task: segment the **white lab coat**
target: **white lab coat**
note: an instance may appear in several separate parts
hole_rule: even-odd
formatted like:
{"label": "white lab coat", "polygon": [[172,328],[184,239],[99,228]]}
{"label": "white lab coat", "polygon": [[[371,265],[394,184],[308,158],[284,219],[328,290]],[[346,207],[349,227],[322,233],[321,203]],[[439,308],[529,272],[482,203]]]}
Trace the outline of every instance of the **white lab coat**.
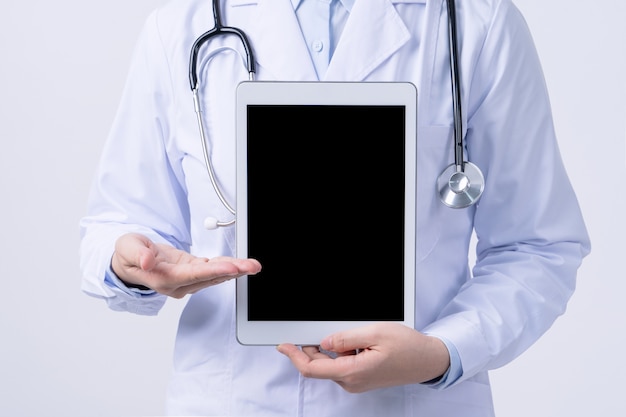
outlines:
{"label": "white lab coat", "polygon": [[[510,0],[457,0],[460,39],[460,62],[468,157],[483,170],[487,182],[484,193],[477,207],[456,210],[445,207],[436,197],[436,176],[453,161],[451,88],[449,72],[446,6],[444,0],[357,0],[324,79],[330,80],[370,81],[393,80],[414,82],[419,93],[416,329],[450,340],[459,352],[464,375],[446,390],[417,384],[350,395],[331,381],[304,379],[274,347],[243,347],[235,341],[234,281],[191,295],[181,317],[174,357],[175,372],[169,388],[168,411],[173,415],[362,417],[399,416],[492,416],[493,408],[487,371],[508,363],[535,342],[564,311],[575,286],[576,271],[589,248],[585,226],[558,152],[544,78],[525,22]],[[188,78],[188,57],[194,39],[213,25],[209,0],[175,0],[150,15],[139,40],[120,108],[102,157],[87,215],[81,220],[83,291],[106,300],[112,309],[155,315],[165,300],[164,296],[142,297],[130,295],[103,282],[115,239],[126,231],[142,232],[158,242],[168,242],[202,256],[234,255],[234,228],[206,231],[202,226],[204,217],[231,218],[212,190],[203,160]],[[257,56],[257,80],[316,80],[316,74],[289,0],[226,0],[222,13],[226,24],[244,29]],[[247,74],[242,56],[226,49],[205,65],[208,54],[226,43],[242,51],[239,42],[233,37],[213,41],[201,51],[204,114],[215,171],[228,199],[234,203],[234,88]],[[473,227],[477,237],[477,262],[472,271],[467,262]],[[289,207],[289,201],[274,201],[278,218],[283,207]],[[332,282],[334,271],[319,280]],[[335,219],[349,214],[338,209]]]}

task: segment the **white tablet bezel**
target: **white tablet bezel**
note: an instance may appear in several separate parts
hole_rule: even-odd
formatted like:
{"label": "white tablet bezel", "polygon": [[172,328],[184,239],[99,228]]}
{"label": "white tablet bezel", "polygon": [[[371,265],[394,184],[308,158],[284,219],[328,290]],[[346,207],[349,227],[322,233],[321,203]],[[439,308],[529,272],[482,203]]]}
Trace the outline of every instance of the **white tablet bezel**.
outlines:
{"label": "white tablet bezel", "polygon": [[[405,223],[404,248],[404,320],[398,322],[414,328],[415,300],[416,203],[417,90],[413,84],[406,82],[294,82],[247,81],[241,83],[237,89],[236,128],[237,135],[236,154],[236,237],[237,257],[248,258],[247,214],[247,105],[254,105],[400,105],[405,106]],[[236,332],[239,343],[246,345],[275,345],[286,342],[298,345],[317,345],[324,337],[337,331],[368,325],[371,321],[248,321],[248,276],[243,276],[236,281]]]}

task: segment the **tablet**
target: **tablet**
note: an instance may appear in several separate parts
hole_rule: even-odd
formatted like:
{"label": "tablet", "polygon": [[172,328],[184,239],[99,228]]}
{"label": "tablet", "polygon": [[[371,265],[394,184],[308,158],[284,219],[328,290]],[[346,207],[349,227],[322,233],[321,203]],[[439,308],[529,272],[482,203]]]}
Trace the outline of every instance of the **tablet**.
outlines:
{"label": "tablet", "polygon": [[259,259],[263,269],[258,275],[241,277],[236,282],[236,322],[238,342],[247,345],[275,345],[285,342],[300,345],[316,345],[326,336],[334,332],[382,321],[396,322],[414,327],[414,311],[416,230],[416,171],[417,91],[413,84],[401,82],[282,82],[250,81],[238,85],[236,101],[236,176],[236,236],[238,257]]}

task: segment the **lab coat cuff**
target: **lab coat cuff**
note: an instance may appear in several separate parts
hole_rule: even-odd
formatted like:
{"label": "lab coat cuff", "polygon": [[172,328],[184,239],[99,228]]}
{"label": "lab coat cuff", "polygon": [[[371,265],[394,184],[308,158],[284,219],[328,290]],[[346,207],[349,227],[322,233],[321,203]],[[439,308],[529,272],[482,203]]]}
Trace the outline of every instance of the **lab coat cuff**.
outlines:
{"label": "lab coat cuff", "polygon": [[491,356],[491,350],[480,327],[469,321],[464,317],[459,314],[453,314],[448,316],[441,318],[421,331],[424,333],[450,342],[450,346],[454,346],[458,354],[462,366],[461,373],[456,381],[450,383],[455,385],[471,377],[484,370]]}
{"label": "lab coat cuff", "polygon": [[157,292],[153,290],[148,288],[143,288],[131,287],[125,284],[114,272],[110,266],[105,274],[105,278],[104,280],[106,284],[113,287],[121,290],[125,293],[129,295],[138,295],[145,296],[152,295]]}
{"label": "lab coat cuff", "polygon": [[431,381],[426,382],[422,384],[435,389],[444,389],[451,385],[459,379],[463,373],[463,371],[459,353],[455,346],[448,340],[442,337],[432,335],[442,341],[445,345],[449,353],[450,359],[450,365],[448,369],[441,378]]}
{"label": "lab coat cuff", "polygon": [[151,289],[145,290],[137,288],[129,288],[119,279],[110,267],[105,273],[104,283],[115,296],[105,299],[108,305],[112,310],[121,311],[126,311],[137,314],[144,315],[157,315],[160,310],[163,306],[167,297]]}

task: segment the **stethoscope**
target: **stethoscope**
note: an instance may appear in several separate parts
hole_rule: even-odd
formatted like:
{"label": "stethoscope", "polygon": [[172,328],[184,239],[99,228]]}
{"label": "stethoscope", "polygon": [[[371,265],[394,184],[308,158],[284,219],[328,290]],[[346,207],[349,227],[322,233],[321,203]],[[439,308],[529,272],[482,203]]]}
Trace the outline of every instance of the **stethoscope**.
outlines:
{"label": "stethoscope", "polygon": [[[450,53],[450,66],[454,117],[453,132],[455,161],[442,171],[437,180],[437,190],[441,201],[447,206],[453,208],[466,208],[476,203],[484,191],[484,178],[482,172],[475,164],[464,160],[464,145],[460,77],[459,73],[458,62],[455,0],[447,0],[448,18],[448,33]],[[197,74],[197,68],[199,51],[203,44],[215,37],[219,36],[234,35],[240,39],[246,54],[246,64],[249,75],[249,80],[254,80],[256,72],[254,54],[247,37],[243,31],[234,27],[224,26],[222,22],[219,1],[213,0],[212,4],[214,20],[214,27],[197,38],[192,47],[191,51],[189,69],[189,78],[201,139],[204,160],[213,189],[223,205],[234,217],[228,221],[220,221],[213,217],[207,217],[204,222],[205,228],[210,229],[233,225],[236,220],[236,212],[226,199],[216,178],[208,149],[199,96],[200,84]]]}
{"label": "stethoscope", "polygon": [[465,145],[463,134],[461,98],[461,89],[458,62],[455,0],[447,0],[448,18],[448,34],[450,53],[450,65],[454,118],[454,148],[455,162],[446,167],[437,180],[437,188],[440,199],[447,206],[453,208],[466,208],[476,203],[484,191],[484,178],[482,172],[475,164],[464,160],[464,149]]}

